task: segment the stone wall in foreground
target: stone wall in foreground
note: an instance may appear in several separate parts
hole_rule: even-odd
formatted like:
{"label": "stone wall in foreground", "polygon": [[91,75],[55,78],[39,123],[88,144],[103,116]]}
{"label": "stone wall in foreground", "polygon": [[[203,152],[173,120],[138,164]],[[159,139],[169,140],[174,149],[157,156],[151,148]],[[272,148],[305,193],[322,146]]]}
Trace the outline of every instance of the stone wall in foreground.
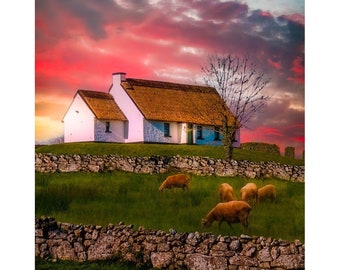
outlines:
{"label": "stone wall in foreground", "polygon": [[44,173],[61,172],[78,172],[82,171],[93,172],[108,172],[116,170],[138,173],[161,173],[184,172],[199,175],[236,176],[252,178],[274,177],[291,181],[304,182],[305,172],[304,166],[299,166],[285,165],[273,162],[252,162],[244,160],[243,161],[214,159],[205,157],[197,157],[193,156],[187,157],[178,156],[168,157],[163,156],[141,157],[128,157],[116,155],[90,156],[92,155],[58,155],[37,153],[35,156],[35,171]]}
{"label": "stone wall in foreground", "polygon": [[218,236],[208,233],[178,233],[171,228],[168,233],[160,230],[151,230],[140,227],[135,230],[132,225],[125,225],[121,222],[116,225],[110,224],[106,227],[91,225],[78,225],[57,222],[54,218],[41,217],[35,219],[35,255],[43,259],[80,261],[113,260],[133,263],[138,266],[172,269],[193,269],[197,270],[218,269],[244,270],[249,269],[255,270],[260,269],[304,269],[305,247],[298,239],[293,242],[278,239],[259,237],[251,237],[244,234],[239,237],[227,236]]}

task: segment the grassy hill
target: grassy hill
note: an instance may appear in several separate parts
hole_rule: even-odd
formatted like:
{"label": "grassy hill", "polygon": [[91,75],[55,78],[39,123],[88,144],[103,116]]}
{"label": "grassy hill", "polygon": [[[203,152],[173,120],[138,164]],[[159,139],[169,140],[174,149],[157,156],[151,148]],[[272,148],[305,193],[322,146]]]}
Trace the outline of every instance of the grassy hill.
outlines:
{"label": "grassy hill", "polygon": [[[114,172],[97,174],[80,172],[76,173],[36,174],[35,191],[36,191],[35,204],[36,216],[51,216],[62,222],[102,225],[104,226],[110,223],[116,224],[120,221],[137,226],[141,226],[168,231],[171,227],[180,232],[209,231],[215,234],[228,234],[239,235],[243,233],[260,236],[279,238],[290,240],[298,239],[304,242],[304,183],[292,182],[271,178],[265,180],[236,177],[198,176],[191,174],[190,191],[183,191],[179,189],[172,191],[166,190],[159,193],[158,188],[167,175],[160,174],[138,174],[115,171]],[[200,221],[219,201],[218,191],[219,185],[224,182],[229,183],[234,189],[234,196],[240,200],[240,188],[250,181],[260,187],[267,184],[274,184],[278,191],[277,199],[274,203],[266,202],[253,206],[249,220],[250,225],[247,231],[239,224],[234,224],[232,231],[225,222],[219,231],[216,222],[210,229],[202,228]]]}
{"label": "grassy hill", "polygon": [[[169,156],[169,157],[177,155],[184,156],[200,156],[218,159],[224,159],[223,147],[219,146],[195,145],[184,145],[162,144],[149,144],[137,143],[129,144],[107,143],[84,142],[82,143],[68,143],[51,145],[39,146],[35,148],[36,153],[70,154],[87,154],[100,156],[103,155],[115,154],[125,156],[153,156],[157,155],[162,156]],[[234,160],[247,160],[256,162],[265,161],[274,161],[283,164],[304,166],[304,160],[300,159],[293,159],[263,151],[258,151],[235,148],[234,151]]]}
{"label": "grassy hill", "polygon": [[[240,223],[234,225],[232,230],[224,223],[219,231],[216,223],[210,228],[203,228],[200,223],[201,219],[219,200],[217,191],[220,183],[227,182],[234,186],[235,195],[239,198],[239,189],[251,179],[235,177],[223,177],[191,176],[190,192],[181,190],[158,192],[158,187],[167,175],[155,174],[137,174],[116,171],[109,173],[92,174],[88,173],[64,173],[46,174],[36,173],[35,180],[35,216],[51,216],[62,222],[103,225],[123,221],[127,224],[134,224],[136,229],[140,226],[167,231],[172,227],[179,232],[190,231],[211,232],[217,235],[239,235],[243,233],[260,236],[279,238],[290,240],[298,239],[303,243],[305,239],[304,230],[305,226],[304,215],[305,204],[304,197],[304,183],[296,183],[272,178],[263,180],[252,179],[259,187],[269,183],[275,184],[278,190],[278,197],[274,203],[266,202],[254,206],[249,217],[249,226],[246,232]],[[35,153],[108,155],[112,154],[128,156],[200,156],[220,159],[224,158],[223,148],[215,146],[152,144],[132,144],[94,143],[73,143],[49,145],[36,147]],[[139,268],[114,262],[96,262],[92,263],[60,262],[55,263],[36,259],[36,269],[102,269],[113,270],[120,269],[133,270]],[[272,161],[292,165],[304,165],[304,160],[292,159],[268,152],[240,149],[235,149],[234,159],[238,160],[261,161]]]}

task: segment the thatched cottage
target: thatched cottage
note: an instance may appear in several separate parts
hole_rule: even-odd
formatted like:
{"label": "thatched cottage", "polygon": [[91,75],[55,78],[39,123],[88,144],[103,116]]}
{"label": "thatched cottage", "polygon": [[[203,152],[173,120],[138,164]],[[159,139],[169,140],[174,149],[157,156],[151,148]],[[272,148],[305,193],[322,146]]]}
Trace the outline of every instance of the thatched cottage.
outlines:
{"label": "thatched cottage", "polygon": [[[212,87],[172,83],[168,82],[126,78],[126,73],[113,73],[113,81],[108,93],[86,90],[78,90],[75,95],[63,119],[64,127],[64,142],[92,141],[101,142],[115,142],[124,143],[141,142],[187,144],[205,144],[220,145],[222,137],[221,133],[222,119],[221,114],[227,114],[230,124],[234,119],[233,114],[225,106],[216,90]],[[238,130],[234,147],[240,146],[240,134]]]}

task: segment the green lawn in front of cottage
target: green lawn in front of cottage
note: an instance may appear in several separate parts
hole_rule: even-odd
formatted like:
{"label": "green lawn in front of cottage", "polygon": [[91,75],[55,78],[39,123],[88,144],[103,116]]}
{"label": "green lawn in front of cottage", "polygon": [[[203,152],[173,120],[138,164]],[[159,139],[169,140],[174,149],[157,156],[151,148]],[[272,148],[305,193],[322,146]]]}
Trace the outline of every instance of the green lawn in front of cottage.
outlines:
{"label": "green lawn in front of cottage", "polygon": [[[156,155],[170,157],[178,155],[183,156],[195,156],[208,157],[216,159],[224,159],[225,157],[223,147],[219,146],[203,145],[194,145],[162,144],[132,143],[128,144],[110,143],[86,142],[80,142],[78,143],[65,143],[61,144],[37,146],[35,150],[36,153],[68,154],[91,155],[97,155],[97,156],[113,154],[125,156],[134,156],[143,157],[158,156]],[[246,160],[256,162],[274,161],[282,164],[302,166],[304,165],[304,159],[290,158],[281,155],[277,155],[263,151],[252,151],[239,148],[234,148],[234,160]]]}

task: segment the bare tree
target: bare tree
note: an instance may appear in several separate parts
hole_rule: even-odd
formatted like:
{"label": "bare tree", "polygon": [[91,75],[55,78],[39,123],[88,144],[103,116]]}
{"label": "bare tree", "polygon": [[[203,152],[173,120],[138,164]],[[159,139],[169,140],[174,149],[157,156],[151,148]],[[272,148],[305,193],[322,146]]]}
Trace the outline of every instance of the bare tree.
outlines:
{"label": "bare tree", "polygon": [[269,83],[270,79],[265,78],[265,74],[256,71],[256,65],[250,62],[248,57],[240,58],[231,54],[225,55],[215,55],[208,56],[206,64],[200,68],[204,74],[203,79],[207,85],[215,88],[218,92],[224,105],[230,109],[234,116],[232,119],[228,113],[223,113],[222,118],[222,131],[223,139],[222,143],[225,149],[226,156],[231,160],[233,156],[233,142],[234,144],[237,129],[244,127],[246,123],[250,121],[254,114],[262,108],[270,97],[262,94],[264,87]]}

